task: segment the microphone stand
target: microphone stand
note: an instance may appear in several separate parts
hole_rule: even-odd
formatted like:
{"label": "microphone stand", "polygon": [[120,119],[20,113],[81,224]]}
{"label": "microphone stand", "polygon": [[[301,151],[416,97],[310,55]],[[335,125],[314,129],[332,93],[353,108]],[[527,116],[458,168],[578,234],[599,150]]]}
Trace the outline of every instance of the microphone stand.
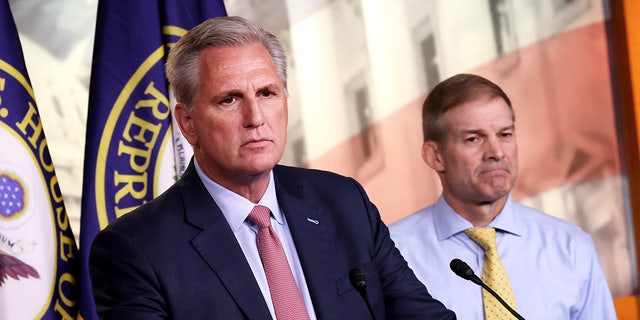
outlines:
{"label": "microphone stand", "polygon": [[475,283],[479,285],[487,291],[499,301],[507,310],[519,320],[526,320],[521,316],[502,299],[497,293],[482,281],[476,276],[474,275],[470,280]]}
{"label": "microphone stand", "polygon": [[364,275],[360,269],[354,267],[349,274],[349,278],[352,285],[360,294],[365,302],[369,312],[373,320],[376,320],[375,314],[369,301],[368,296],[366,289],[366,280]]}
{"label": "microphone stand", "polygon": [[459,259],[453,259],[450,263],[450,267],[453,272],[460,277],[464,279],[472,281],[474,283],[479,285],[483,288],[499,301],[509,312],[519,320],[526,320],[512,308],[492,289],[481,280],[465,262]]}

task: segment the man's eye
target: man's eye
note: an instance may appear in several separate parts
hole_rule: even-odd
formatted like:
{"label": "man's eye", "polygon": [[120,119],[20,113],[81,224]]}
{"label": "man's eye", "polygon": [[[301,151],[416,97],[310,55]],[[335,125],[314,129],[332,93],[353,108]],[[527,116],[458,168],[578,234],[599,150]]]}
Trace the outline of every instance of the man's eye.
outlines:
{"label": "man's eye", "polygon": [[231,96],[230,96],[228,97],[227,97],[220,101],[221,104],[230,104],[234,102],[235,101],[235,97]]}
{"label": "man's eye", "polygon": [[275,94],[271,91],[267,90],[264,90],[260,92],[259,95],[263,97],[268,97],[273,95]]}

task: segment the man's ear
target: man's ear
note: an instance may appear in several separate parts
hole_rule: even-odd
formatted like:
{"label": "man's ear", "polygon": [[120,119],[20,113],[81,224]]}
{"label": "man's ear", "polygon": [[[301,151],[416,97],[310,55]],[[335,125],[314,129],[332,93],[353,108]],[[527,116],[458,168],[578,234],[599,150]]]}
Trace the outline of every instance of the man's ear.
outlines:
{"label": "man's ear", "polygon": [[444,160],[442,156],[440,146],[434,141],[424,141],[422,148],[422,156],[423,160],[426,164],[437,172],[445,172],[445,167]]}
{"label": "man's ear", "polygon": [[174,109],[174,115],[179,126],[180,130],[182,134],[192,146],[197,142],[197,137],[194,126],[193,122],[193,118],[191,114],[192,110],[189,110],[187,106],[183,103],[177,103]]}

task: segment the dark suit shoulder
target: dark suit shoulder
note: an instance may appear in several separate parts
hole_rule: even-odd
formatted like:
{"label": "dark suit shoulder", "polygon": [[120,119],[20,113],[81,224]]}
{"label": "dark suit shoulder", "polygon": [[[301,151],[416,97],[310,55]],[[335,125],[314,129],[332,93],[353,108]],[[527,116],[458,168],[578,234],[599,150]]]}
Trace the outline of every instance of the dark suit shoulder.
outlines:
{"label": "dark suit shoulder", "polygon": [[274,169],[274,173],[276,180],[280,180],[280,182],[287,185],[300,184],[305,184],[312,182],[322,181],[322,185],[337,185],[344,184],[353,186],[354,183],[358,184],[353,178],[344,176],[337,173],[318,169],[314,169],[277,165]]}
{"label": "dark suit shoulder", "polygon": [[278,173],[305,176],[329,176],[329,177],[333,176],[334,178],[343,179],[348,178],[344,176],[334,172],[317,169],[306,168],[298,167],[284,165],[278,164],[274,169],[274,171],[277,175]]}
{"label": "dark suit shoulder", "polygon": [[108,225],[111,227],[124,228],[128,225],[136,225],[143,222],[147,225],[151,220],[151,214],[155,220],[162,214],[166,214],[172,211],[175,212],[178,210],[182,211],[182,199],[176,185],[173,185],[163,193],[150,201],[143,204],[113,221]]}

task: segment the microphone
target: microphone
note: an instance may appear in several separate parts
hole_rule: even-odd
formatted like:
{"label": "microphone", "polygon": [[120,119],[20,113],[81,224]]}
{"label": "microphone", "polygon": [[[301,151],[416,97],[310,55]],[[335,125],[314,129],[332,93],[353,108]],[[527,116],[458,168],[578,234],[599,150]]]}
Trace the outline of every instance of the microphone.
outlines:
{"label": "microphone", "polygon": [[479,285],[487,291],[493,296],[513,315],[520,320],[526,320],[513,309],[493,290],[483,282],[465,262],[459,259],[453,259],[450,263],[450,267],[453,272],[460,277],[464,279],[472,281],[474,283]]}
{"label": "microphone", "polygon": [[355,290],[359,292],[365,302],[372,319],[376,320],[376,318],[369,301],[368,296],[366,289],[366,281],[365,276],[361,270],[357,268],[355,268],[350,271],[349,275],[349,279],[351,283]]}

